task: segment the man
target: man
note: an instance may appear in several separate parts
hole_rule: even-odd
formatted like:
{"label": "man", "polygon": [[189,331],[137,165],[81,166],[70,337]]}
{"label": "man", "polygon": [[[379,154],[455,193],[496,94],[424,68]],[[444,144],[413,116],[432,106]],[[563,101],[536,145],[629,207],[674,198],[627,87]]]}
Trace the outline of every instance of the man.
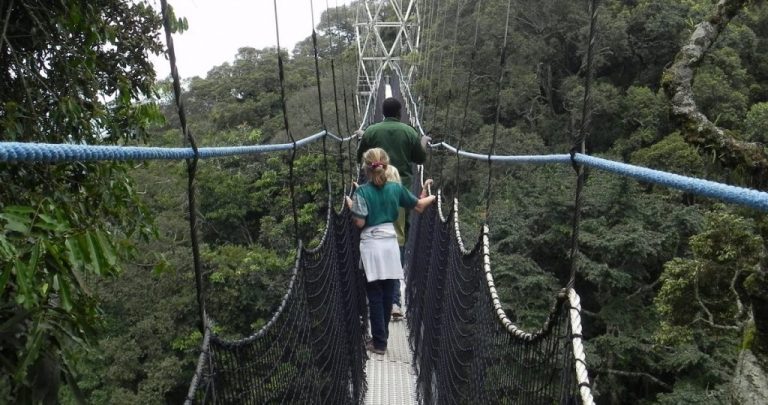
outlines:
{"label": "man", "polygon": [[[425,162],[427,157],[425,148],[428,137],[421,138],[415,129],[400,121],[402,105],[397,99],[391,97],[385,99],[382,104],[384,120],[368,127],[363,134],[357,152],[357,159],[359,163],[363,155],[367,150],[378,147],[384,149],[389,156],[391,164],[398,169],[401,178],[402,184],[409,188],[412,183],[412,170],[411,163],[421,164]],[[401,262],[403,257],[405,241],[405,225],[407,218],[405,211],[401,209],[399,218],[395,224],[401,253]],[[400,284],[399,280],[396,280],[393,300],[392,319],[402,319]]]}

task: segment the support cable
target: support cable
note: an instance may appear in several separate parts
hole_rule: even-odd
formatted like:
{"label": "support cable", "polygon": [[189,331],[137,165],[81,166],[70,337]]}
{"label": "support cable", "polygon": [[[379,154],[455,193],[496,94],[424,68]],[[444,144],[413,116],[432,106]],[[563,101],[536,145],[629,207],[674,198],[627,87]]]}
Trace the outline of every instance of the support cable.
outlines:
{"label": "support cable", "polygon": [[[336,130],[340,135],[342,132],[339,111],[339,103],[337,89],[335,65],[334,46],[331,24],[331,16],[328,14],[327,22],[329,43],[329,47],[331,58],[331,66],[335,113],[336,123]],[[341,190],[345,189],[344,157],[343,150],[343,144],[340,141],[338,151],[338,159],[337,164],[341,180],[340,185]],[[326,0],[326,12],[329,12],[329,5],[328,0]]]}
{"label": "support cable", "polygon": [[[437,67],[437,77],[436,84],[433,88],[433,93],[439,92],[443,76],[443,69],[444,47],[440,45]],[[440,38],[445,38],[446,32],[446,21],[448,13],[448,6],[446,5],[443,9],[441,29]],[[433,105],[433,109],[432,116],[434,121],[437,122],[438,103],[437,101]],[[437,96],[435,101],[441,100]],[[438,14],[439,12],[439,0],[438,1]]]}
{"label": "support cable", "polygon": [[[471,50],[470,63],[470,70],[467,76],[465,96],[462,119],[462,127],[458,137],[457,146],[457,151],[460,151],[462,146],[464,135],[467,130],[467,122],[468,110],[472,80],[475,73],[475,64],[477,53],[477,47],[480,19],[480,6],[483,0],[477,0],[475,7],[475,18],[476,16],[474,37]],[[458,185],[461,172],[461,154],[456,152],[456,172],[454,181],[456,185],[456,198],[459,198],[459,189]]]}
{"label": "support cable", "polygon": [[[439,12],[439,4],[440,0],[436,0],[431,3],[429,19],[429,34],[427,44],[427,50],[425,75],[429,84],[426,98],[429,103],[423,110],[425,122],[428,116],[429,116],[428,111],[429,104],[436,104],[433,102],[432,97],[434,94],[434,90],[433,79],[435,62],[433,57],[434,49],[434,43],[436,35],[436,31],[434,27],[434,22]],[[427,172],[432,174],[432,167],[434,159],[432,150],[430,149],[428,162]],[[433,128],[434,124],[431,125]]]}
{"label": "support cable", "polygon": [[584,95],[583,94],[581,121],[575,141],[570,153],[573,167],[577,175],[577,179],[572,228],[570,257],[571,265],[567,288],[573,288],[578,265],[578,254],[579,248],[578,239],[579,235],[585,171],[584,166],[576,163],[575,158],[576,153],[586,154],[585,142],[589,134],[592,117],[592,97],[591,90],[594,73],[594,51],[597,17],[597,0],[590,0],[589,5],[590,23],[588,37],[588,43],[584,68],[585,68]]}
{"label": "support cable", "polygon": [[488,154],[488,174],[486,194],[486,204],[485,219],[487,224],[490,214],[492,171],[491,158],[495,150],[497,136],[500,117],[501,105],[500,100],[502,85],[504,79],[504,75],[508,45],[508,36],[511,5],[512,1],[508,0],[504,38],[503,41],[503,45],[500,57],[500,70],[496,93],[496,108],[491,147]]}
{"label": "support cable", "polygon": [[[317,36],[315,27],[314,12],[314,4],[313,0],[310,0],[310,5],[312,28],[312,38],[315,68],[315,73],[318,92],[318,100],[321,124],[323,130],[327,132],[327,128],[324,117],[323,103],[321,85],[318,53],[317,40]],[[326,186],[329,197],[330,199],[331,190],[327,156],[327,143],[326,138],[323,138],[323,160],[325,176]]]}
{"label": "support cable", "polygon": [[278,64],[278,72],[280,88],[282,113],[283,115],[284,128],[293,146],[289,164],[289,190],[291,198],[294,232],[294,237],[297,242],[300,241],[299,237],[298,220],[294,182],[294,165],[297,147],[296,142],[290,130],[288,119],[285,92],[285,84],[284,65],[281,52],[277,4],[277,0],[273,0],[274,13],[275,17],[275,25],[277,42]]}
{"label": "support cable", "polygon": [[576,153],[586,154],[586,140],[590,131],[592,116],[592,98],[591,89],[594,76],[594,53],[597,19],[597,0],[589,0],[589,13],[590,19],[585,66],[585,77],[581,121],[576,139],[570,153],[572,165],[577,175],[570,253],[571,265],[567,288],[569,296],[571,324],[572,349],[575,361],[575,371],[582,403],[589,405],[594,404],[591,391],[582,340],[579,298],[574,289],[579,260],[579,245],[578,241],[583,200],[583,191],[585,180],[585,168],[575,161]]}
{"label": "support cable", "polygon": [[206,327],[206,318],[204,292],[203,288],[199,242],[197,230],[197,218],[196,185],[195,179],[199,157],[199,153],[196,141],[186,122],[186,114],[182,98],[180,81],[176,61],[175,49],[171,32],[170,11],[166,0],[161,0],[162,16],[173,83],[174,98],[184,139],[191,147],[194,153],[194,157],[186,160],[188,179],[187,193],[188,197],[188,209],[190,232],[190,240],[192,247],[194,274],[195,272],[196,295],[199,311],[199,329],[204,335]]}
{"label": "support cable", "polygon": [[[341,80],[342,94],[344,106],[345,126],[347,136],[352,135],[349,118],[349,112],[347,92],[347,85],[345,71],[344,54],[342,50],[341,57]],[[354,178],[354,154],[353,156],[351,141],[348,144],[348,153],[350,176]],[[338,4],[338,0],[336,0],[336,10],[337,27],[341,27],[341,21]],[[347,18],[346,5],[344,5],[344,17]],[[349,45],[349,43],[345,41],[345,45]]]}
{"label": "support cable", "polygon": [[[448,88],[447,103],[444,120],[446,133],[446,139],[448,139],[448,134],[451,127],[451,122],[450,115],[453,96],[454,83],[455,63],[456,50],[458,42],[458,30],[461,7],[463,2],[461,0],[457,0],[456,9],[456,14],[454,24],[454,30],[453,43],[451,53],[450,70],[448,78]],[[446,158],[440,159],[440,167],[439,178],[442,183],[443,181],[443,171]]]}

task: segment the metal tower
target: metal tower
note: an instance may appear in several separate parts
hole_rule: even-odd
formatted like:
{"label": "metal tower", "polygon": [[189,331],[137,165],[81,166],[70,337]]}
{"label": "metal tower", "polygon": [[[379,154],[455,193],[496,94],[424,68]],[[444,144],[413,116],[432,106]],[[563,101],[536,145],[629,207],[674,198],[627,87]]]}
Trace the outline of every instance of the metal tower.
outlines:
{"label": "metal tower", "polygon": [[410,90],[411,83],[416,73],[415,57],[420,45],[421,19],[417,0],[360,0],[358,4],[355,28],[358,53],[358,80],[356,106],[360,115],[363,119],[363,126],[373,122],[376,102],[379,97],[379,85],[383,80],[387,84],[390,77],[398,77],[405,105],[411,115],[413,124],[417,116]]}

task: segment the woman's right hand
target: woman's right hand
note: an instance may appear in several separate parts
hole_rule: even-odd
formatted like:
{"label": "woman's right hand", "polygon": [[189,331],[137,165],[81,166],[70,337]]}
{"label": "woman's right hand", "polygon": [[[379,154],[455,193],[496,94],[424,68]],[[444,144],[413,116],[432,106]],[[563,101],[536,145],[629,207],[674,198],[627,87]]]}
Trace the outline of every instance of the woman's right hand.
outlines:
{"label": "woman's right hand", "polygon": [[421,213],[431,204],[436,200],[436,196],[435,195],[432,195],[422,198],[419,199],[414,209],[417,213]]}

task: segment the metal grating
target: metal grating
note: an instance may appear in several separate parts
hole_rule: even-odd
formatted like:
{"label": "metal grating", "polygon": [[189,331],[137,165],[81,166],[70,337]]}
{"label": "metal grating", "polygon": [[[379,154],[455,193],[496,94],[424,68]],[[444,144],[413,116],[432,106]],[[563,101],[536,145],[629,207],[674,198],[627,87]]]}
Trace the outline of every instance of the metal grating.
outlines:
{"label": "metal grating", "polygon": [[[388,349],[385,355],[379,355],[368,352],[369,358],[366,364],[367,390],[365,401],[365,405],[406,405],[417,404],[415,392],[416,384],[416,378],[412,368],[412,353],[409,347],[407,323],[403,320],[390,322],[389,329]],[[404,283],[401,283],[401,292],[404,288]],[[403,300],[406,294],[402,294]]]}

